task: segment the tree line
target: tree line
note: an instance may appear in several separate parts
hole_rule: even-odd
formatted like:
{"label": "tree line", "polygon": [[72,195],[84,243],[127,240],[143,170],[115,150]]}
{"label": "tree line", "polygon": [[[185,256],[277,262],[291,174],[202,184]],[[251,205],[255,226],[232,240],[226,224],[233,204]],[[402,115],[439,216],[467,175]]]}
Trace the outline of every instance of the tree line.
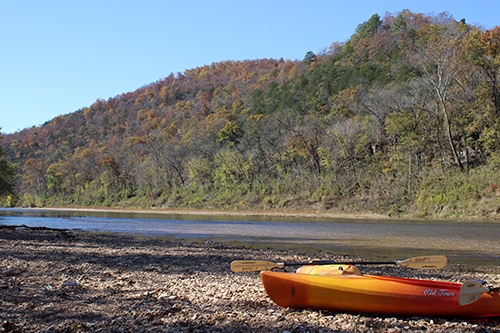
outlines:
{"label": "tree line", "polygon": [[453,19],[449,14],[425,15],[404,10],[396,14],[374,15],[358,26],[351,38],[343,43],[336,42],[318,54],[308,51],[302,60],[267,59],[219,62],[177,73],[128,93],[95,103],[70,114],[55,118],[42,125],[4,136],[2,143],[5,158],[17,171],[11,187],[1,193],[4,205],[33,206],[55,205],[243,209],[289,209],[343,212],[374,212],[392,215],[447,216],[495,215],[498,210],[500,102],[498,78],[500,69],[500,26],[487,30]]}

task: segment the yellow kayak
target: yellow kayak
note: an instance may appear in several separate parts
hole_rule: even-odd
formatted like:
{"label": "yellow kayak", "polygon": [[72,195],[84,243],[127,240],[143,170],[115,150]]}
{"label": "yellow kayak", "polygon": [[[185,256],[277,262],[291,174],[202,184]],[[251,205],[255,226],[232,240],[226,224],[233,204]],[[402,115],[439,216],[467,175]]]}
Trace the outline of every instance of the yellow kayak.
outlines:
{"label": "yellow kayak", "polygon": [[500,317],[500,294],[498,289],[490,290],[486,288],[471,300],[470,304],[460,305],[462,283],[383,276],[363,275],[357,267],[350,265],[312,265],[301,267],[294,273],[263,270],[260,274],[265,290],[270,297],[278,306],[292,308],[306,308],[350,313],[398,316],[428,316],[477,318],[484,317]]}

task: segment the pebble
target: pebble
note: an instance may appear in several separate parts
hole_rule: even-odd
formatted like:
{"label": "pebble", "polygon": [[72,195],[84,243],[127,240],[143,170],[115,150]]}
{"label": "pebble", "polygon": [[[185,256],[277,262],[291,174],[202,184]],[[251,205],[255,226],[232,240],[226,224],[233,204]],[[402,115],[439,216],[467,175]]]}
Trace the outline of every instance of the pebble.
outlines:
{"label": "pebble", "polygon": [[[334,333],[339,332],[500,332],[499,319],[475,320],[418,317],[406,318],[379,317],[321,311],[285,309],[274,304],[267,296],[260,281],[258,272],[236,273],[229,271],[230,261],[238,259],[253,259],[275,261],[306,260],[306,256],[289,251],[279,250],[261,250],[220,244],[212,241],[200,243],[174,242],[151,238],[135,238],[121,235],[74,232],[74,237],[58,237],[57,231],[32,230],[24,228],[0,231],[0,332],[241,332],[279,332],[283,333],[312,332]],[[452,270],[424,271],[399,268],[365,266],[365,273],[460,281],[479,277],[495,286],[500,285],[500,276],[480,268],[459,273]]]}

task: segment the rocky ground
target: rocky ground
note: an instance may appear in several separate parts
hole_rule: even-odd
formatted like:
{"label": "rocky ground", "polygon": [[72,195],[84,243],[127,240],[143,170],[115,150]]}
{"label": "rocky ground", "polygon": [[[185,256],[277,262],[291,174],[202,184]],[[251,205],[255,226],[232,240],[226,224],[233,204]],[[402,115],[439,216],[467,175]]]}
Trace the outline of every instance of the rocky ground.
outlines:
{"label": "rocky ground", "polygon": [[[0,332],[381,332],[500,332],[500,320],[472,320],[416,317],[408,318],[376,317],[305,310],[291,310],[278,307],[266,296],[257,273],[232,273],[229,268],[230,261],[237,259],[258,259],[276,261],[301,261],[309,259],[305,254],[268,249],[261,250],[211,243],[182,243],[150,238],[134,238],[130,236],[34,228],[1,227],[0,232]],[[486,280],[494,285],[500,285],[499,272],[485,273],[478,269],[474,271],[457,267],[440,271],[418,271],[394,267],[364,266],[365,273],[405,275],[458,281],[473,278]]]}

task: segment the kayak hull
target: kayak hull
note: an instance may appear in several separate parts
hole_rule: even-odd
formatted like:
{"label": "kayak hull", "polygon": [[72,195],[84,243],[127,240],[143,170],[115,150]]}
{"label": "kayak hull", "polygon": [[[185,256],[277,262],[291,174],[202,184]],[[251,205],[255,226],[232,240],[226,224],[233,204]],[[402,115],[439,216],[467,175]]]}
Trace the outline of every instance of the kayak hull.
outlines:
{"label": "kayak hull", "polygon": [[320,275],[267,271],[262,271],[260,275],[265,289],[270,298],[279,306],[287,308],[327,310],[336,312],[396,316],[424,316],[478,318],[491,317],[500,317],[500,295],[498,291],[486,293],[474,303],[463,306],[459,306],[460,283],[381,276],[351,274],[331,275]]}

